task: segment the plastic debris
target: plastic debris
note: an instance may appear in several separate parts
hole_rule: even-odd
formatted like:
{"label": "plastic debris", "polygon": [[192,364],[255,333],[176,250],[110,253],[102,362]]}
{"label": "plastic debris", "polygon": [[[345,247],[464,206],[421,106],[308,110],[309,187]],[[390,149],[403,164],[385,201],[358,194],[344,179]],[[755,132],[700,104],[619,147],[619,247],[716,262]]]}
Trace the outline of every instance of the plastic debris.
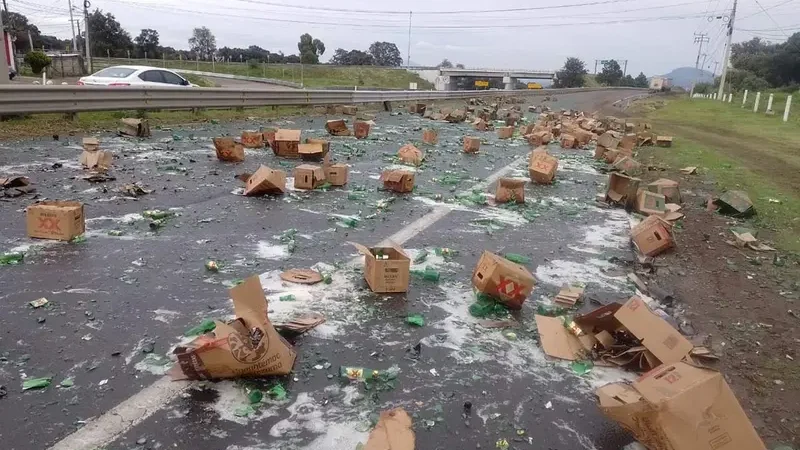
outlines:
{"label": "plastic debris", "polygon": [[23,380],[22,389],[25,390],[45,388],[51,385],[52,377],[48,376],[49,377],[28,378]]}
{"label": "plastic debris", "polygon": [[423,315],[418,313],[413,313],[415,314],[409,314],[407,317],[406,321],[409,325],[413,325],[419,327],[421,327],[425,325],[425,321]]}
{"label": "plastic debris", "polygon": [[50,302],[45,298],[43,297],[29,302],[29,305],[34,308],[37,308],[42,307],[48,304]]}

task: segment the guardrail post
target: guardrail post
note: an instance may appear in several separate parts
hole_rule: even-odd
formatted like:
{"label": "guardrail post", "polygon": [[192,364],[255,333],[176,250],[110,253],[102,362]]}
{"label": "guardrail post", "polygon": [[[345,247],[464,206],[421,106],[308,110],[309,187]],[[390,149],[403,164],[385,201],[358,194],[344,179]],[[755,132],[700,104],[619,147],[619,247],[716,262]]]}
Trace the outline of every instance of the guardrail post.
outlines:
{"label": "guardrail post", "polygon": [[741,106],[743,109],[747,100],[748,92],[748,90],[745,90],[744,93],[742,102],[742,106]]}
{"label": "guardrail post", "polygon": [[753,111],[753,112],[757,112],[760,100],[761,93],[759,92],[757,92],[754,104]]}
{"label": "guardrail post", "polygon": [[783,120],[784,122],[788,122],[789,115],[790,111],[792,97],[790,94],[787,98],[786,102],[785,109],[783,116]]}
{"label": "guardrail post", "polygon": [[388,112],[392,112],[392,106],[391,101],[384,101],[383,103],[384,111]]}
{"label": "guardrail post", "polygon": [[74,112],[64,113],[64,118],[65,120],[73,122],[77,121],[78,115],[78,113]]}

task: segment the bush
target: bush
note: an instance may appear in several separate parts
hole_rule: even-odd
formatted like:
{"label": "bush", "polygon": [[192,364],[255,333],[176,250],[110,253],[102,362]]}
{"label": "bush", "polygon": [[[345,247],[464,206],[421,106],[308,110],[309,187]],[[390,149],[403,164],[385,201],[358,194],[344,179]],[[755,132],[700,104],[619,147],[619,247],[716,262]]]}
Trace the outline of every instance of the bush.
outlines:
{"label": "bush", "polygon": [[38,75],[42,73],[45,68],[51,65],[52,59],[43,52],[39,51],[31,51],[25,55],[24,62],[30,66],[33,73]]}
{"label": "bush", "polygon": [[260,67],[260,61],[259,61],[255,59],[249,59],[246,61],[249,68],[252,69],[259,69]]}

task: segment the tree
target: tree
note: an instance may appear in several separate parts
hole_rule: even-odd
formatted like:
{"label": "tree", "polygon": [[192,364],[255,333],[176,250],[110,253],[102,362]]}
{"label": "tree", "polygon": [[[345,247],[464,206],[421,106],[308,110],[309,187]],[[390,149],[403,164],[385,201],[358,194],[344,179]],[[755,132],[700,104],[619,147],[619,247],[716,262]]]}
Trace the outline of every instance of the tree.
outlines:
{"label": "tree", "polygon": [[460,69],[465,69],[465,68],[464,64],[458,63],[455,66],[455,68]]}
{"label": "tree", "polygon": [[[128,32],[123,29],[120,23],[116,20],[115,16],[109,13],[103,14],[102,10],[96,9],[93,13],[89,15],[89,26],[91,30],[91,51],[93,55],[98,56],[124,57],[127,56],[127,52],[133,49],[133,42]],[[81,46],[83,49],[84,36],[81,37]]]}
{"label": "tree", "polygon": [[620,86],[631,87],[635,87],[636,82],[633,77],[629,74],[627,74],[627,75],[620,79],[619,84]]}
{"label": "tree", "polygon": [[645,76],[643,72],[639,72],[641,73],[635,78],[635,81],[634,86],[636,87],[643,88],[647,88],[649,85],[647,77]]}
{"label": "tree", "polygon": [[210,60],[216,50],[216,41],[215,37],[207,27],[202,27],[198,28],[194,28],[192,37],[188,41],[192,52],[193,52],[201,59]]}
{"label": "tree", "polygon": [[136,53],[137,57],[144,57],[146,52],[147,58],[159,58],[161,53],[159,43],[159,34],[156,30],[150,29],[142,29],[139,36],[134,39],[136,46]]}
{"label": "tree", "polygon": [[343,49],[339,48],[335,52],[330,61],[331,64],[340,65],[374,65],[374,59],[371,54],[358,50],[347,51]]}
{"label": "tree", "polygon": [[31,67],[31,71],[35,74],[41,74],[43,70],[47,67],[51,65],[52,61],[50,57],[43,52],[39,51],[31,51],[26,54],[23,61]]}
{"label": "tree", "polygon": [[603,68],[600,74],[596,76],[597,81],[608,86],[619,86],[624,74],[618,62],[614,59],[603,62]]}
{"label": "tree", "polygon": [[557,72],[554,86],[558,88],[566,88],[581,87],[585,84],[584,77],[588,72],[583,61],[574,57],[568,57],[561,71]]}
{"label": "tree", "polygon": [[375,42],[370,45],[368,53],[373,59],[376,66],[397,67],[402,65],[403,61],[399,50],[394,43],[386,42]]}
{"label": "tree", "polygon": [[453,64],[446,58],[442,60],[442,62],[436,67],[441,68],[453,68]]}
{"label": "tree", "polygon": [[310,34],[306,33],[301,36],[298,44],[298,48],[300,55],[300,61],[305,64],[319,64],[319,57],[323,55],[325,51],[325,46],[323,42],[318,39],[314,39]]}

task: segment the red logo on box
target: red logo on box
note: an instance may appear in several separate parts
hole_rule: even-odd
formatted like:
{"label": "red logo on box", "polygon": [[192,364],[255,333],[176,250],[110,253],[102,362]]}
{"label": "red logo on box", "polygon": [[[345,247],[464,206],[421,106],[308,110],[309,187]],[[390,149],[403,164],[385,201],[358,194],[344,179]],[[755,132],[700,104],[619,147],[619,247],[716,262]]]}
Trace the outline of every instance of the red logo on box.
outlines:
{"label": "red logo on box", "polygon": [[59,225],[60,219],[55,218],[51,217],[39,217],[39,228],[44,230],[57,232],[61,232]]}
{"label": "red logo on box", "polygon": [[517,298],[521,296],[522,286],[513,280],[506,278],[501,277],[497,289],[499,294],[511,298]]}

